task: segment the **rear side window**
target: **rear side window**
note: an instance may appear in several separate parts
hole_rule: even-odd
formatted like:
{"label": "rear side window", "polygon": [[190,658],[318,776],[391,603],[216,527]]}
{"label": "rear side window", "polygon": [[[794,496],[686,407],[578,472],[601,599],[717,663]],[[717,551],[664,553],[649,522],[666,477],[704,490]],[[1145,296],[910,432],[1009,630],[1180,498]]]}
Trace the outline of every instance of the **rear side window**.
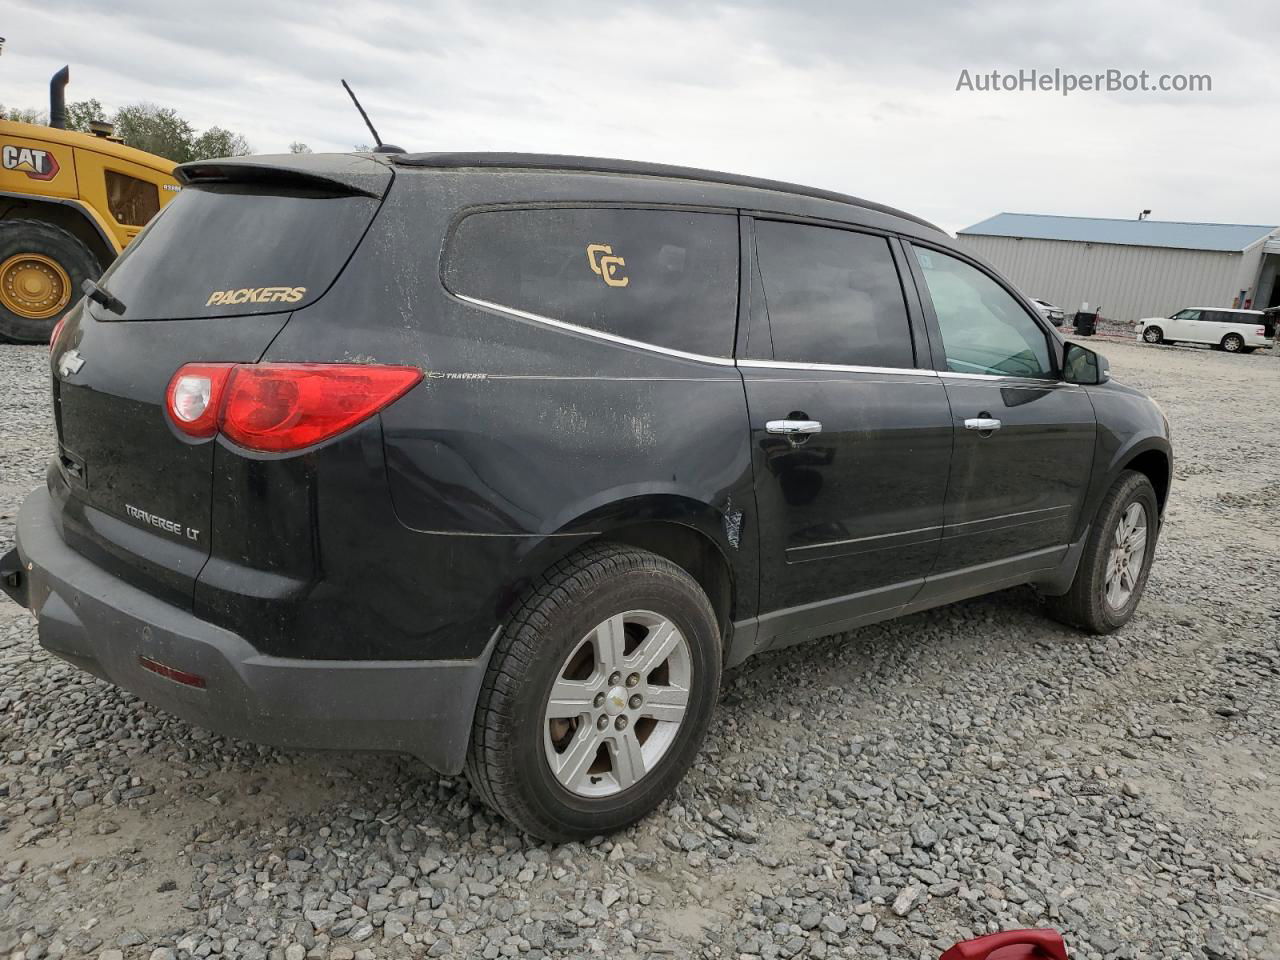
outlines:
{"label": "rear side window", "polygon": [[901,284],[886,238],[842,230],[783,222],[757,221],[756,244],[776,360],[912,369],[915,365],[909,323]]}
{"label": "rear side window", "polygon": [[330,286],[358,244],[380,203],[369,197],[279,186],[234,184],[186,185],[109,269],[100,282],[127,306],[122,320],[179,319],[278,312],[296,309],[314,301]]}
{"label": "rear side window", "polygon": [[1221,310],[1215,311],[1205,311],[1202,316],[1203,321],[1219,323],[1249,324],[1254,323],[1260,323],[1260,320],[1253,315]]}
{"label": "rear side window", "polygon": [[734,215],[611,208],[542,209],[484,211],[463,218],[451,237],[444,263],[444,283],[453,293],[656,346],[703,355],[727,357],[732,354],[736,312],[739,255],[737,219]]}
{"label": "rear side window", "polygon": [[158,185],[109,170],[105,172],[108,207],[111,214],[118,223],[135,226],[145,225],[159,210],[159,190]]}

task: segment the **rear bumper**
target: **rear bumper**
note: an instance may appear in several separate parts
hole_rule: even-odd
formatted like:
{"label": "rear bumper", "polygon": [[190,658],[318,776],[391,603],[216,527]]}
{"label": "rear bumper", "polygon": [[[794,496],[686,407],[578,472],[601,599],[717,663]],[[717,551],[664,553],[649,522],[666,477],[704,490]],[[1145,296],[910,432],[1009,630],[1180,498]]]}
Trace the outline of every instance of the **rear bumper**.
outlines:
{"label": "rear bumper", "polygon": [[[48,491],[39,488],[26,497],[18,519],[17,548],[0,559],[0,588],[37,615],[40,645],[68,662],[130,691],[151,704],[217,733],[284,747],[406,752],[447,775],[462,771],[477,697],[496,635],[475,660],[421,661],[302,660],[263,655],[241,637],[119,580],[68,547],[60,536]],[[204,680],[203,688],[186,685],[142,667],[143,658]]]}

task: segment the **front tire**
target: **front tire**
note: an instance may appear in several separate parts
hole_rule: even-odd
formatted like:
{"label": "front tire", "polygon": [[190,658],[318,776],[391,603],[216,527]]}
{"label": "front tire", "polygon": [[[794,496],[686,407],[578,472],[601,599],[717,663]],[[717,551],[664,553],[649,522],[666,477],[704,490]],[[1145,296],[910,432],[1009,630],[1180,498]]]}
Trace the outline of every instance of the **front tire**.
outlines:
{"label": "front tire", "polygon": [[1143,340],[1148,343],[1155,344],[1159,344],[1164,342],[1163,337],[1163,332],[1161,328],[1157,326],[1147,326],[1143,332]]}
{"label": "front tire", "polygon": [[84,243],[67,231],[47,223],[34,220],[0,220],[0,339],[21,343],[47,343],[57,321],[78,298],[84,279],[95,279],[101,275],[102,267],[97,258]]}
{"label": "front tire", "polygon": [[1146,586],[1158,536],[1159,506],[1154,487],[1144,474],[1129,470],[1123,472],[1104,498],[1090,532],[1076,575],[1068,592],[1062,596],[1046,598],[1046,609],[1052,618],[1095,634],[1107,634],[1125,625],[1132,618]]}
{"label": "front tire", "polygon": [[647,815],[671,793],[693,761],[707,732],[719,689],[722,658],[719,626],[706,594],[686,571],[654,553],[605,543],[586,547],[567,558],[533,584],[501,635],[481,689],[466,767],[468,779],[489,806],[528,834],[551,841],[581,840],[622,829]]}
{"label": "front tire", "polygon": [[1244,342],[1242,336],[1232,333],[1225,336],[1221,342],[1221,346],[1224,351],[1231,353],[1240,353],[1244,348]]}

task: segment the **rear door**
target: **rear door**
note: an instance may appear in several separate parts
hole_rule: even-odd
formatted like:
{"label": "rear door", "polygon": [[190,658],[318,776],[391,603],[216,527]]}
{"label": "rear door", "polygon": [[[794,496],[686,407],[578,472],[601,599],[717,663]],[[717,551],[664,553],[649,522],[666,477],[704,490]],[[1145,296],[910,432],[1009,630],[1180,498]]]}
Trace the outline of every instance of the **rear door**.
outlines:
{"label": "rear door", "polygon": [[50,476],[61,503],[64,538],[71,546],[120,577],[177,604],[190,604],[194,581],[210,551],[210,494],[215,443],[190,443],[171,426],[165,414],[165,390],[174,373],[187,362],[255,362],[286,323],[292,309],[317,300],[338,275],[367,228],[380,202],[376,197],[279,175],[269,181],[199,183],[186,186],[98,282],[125,305],[121,314],[87,301],[72,312],[51,356],[58,455]]}
{"label": "rear door", "polygon": [[921,328],[914,329],[902,281],[901,246],[882,234],[761,219],[754,222],[755,251],[745,352],[739,352],[749,411],[761,536],[761,647],[819,634],[838,624],[903,605],[919,591],[938,551],[952,439],[948,401],[938,376],[916,357],[928,357]]}
{"label": "rear door", "polygon": [[1092,403],[1083,388],[1065,383],[1059,375],[1055,341],[1041,322],[993,275],[960,257],[920,245],[911,248],[933,343],[939,347],[934,358],[949,399],[954,421],[954,447],[938,561],[927,595],[933,598],[962,593],[1056,563],[1070,541],[1091,476],[1096,425]]}

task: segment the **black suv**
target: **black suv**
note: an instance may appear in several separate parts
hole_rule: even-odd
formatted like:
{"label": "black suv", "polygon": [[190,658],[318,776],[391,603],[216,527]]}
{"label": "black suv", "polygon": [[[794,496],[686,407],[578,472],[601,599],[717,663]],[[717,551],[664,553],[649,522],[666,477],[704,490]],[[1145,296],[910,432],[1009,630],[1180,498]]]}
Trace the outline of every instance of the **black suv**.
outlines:
{"label": "black suv", "polygon": [[407,751],[448,775],[464,771],[489,805],[542,838],[580,838],[626,826],[656,806],[689,768],[707,729],[723,670],[758,652],[1019,584],[1036,585],[1054,616],[1101,633],[1130,619],[1147,578],[1172,472],[1168,424],[1154,403],[1109,379],[1102,357],[1060,339],[1013,287],[927,222],[875,203],[778,182],[626,161],[511,154],[271,156],[181,166],[182,191],[54,332],[51,367],[58,446],[46,483],[22,505],[17,548],[2,560],[6,591],[38,614],[40,642],[52,652],[172,713],[227,734],[289,746]]}

